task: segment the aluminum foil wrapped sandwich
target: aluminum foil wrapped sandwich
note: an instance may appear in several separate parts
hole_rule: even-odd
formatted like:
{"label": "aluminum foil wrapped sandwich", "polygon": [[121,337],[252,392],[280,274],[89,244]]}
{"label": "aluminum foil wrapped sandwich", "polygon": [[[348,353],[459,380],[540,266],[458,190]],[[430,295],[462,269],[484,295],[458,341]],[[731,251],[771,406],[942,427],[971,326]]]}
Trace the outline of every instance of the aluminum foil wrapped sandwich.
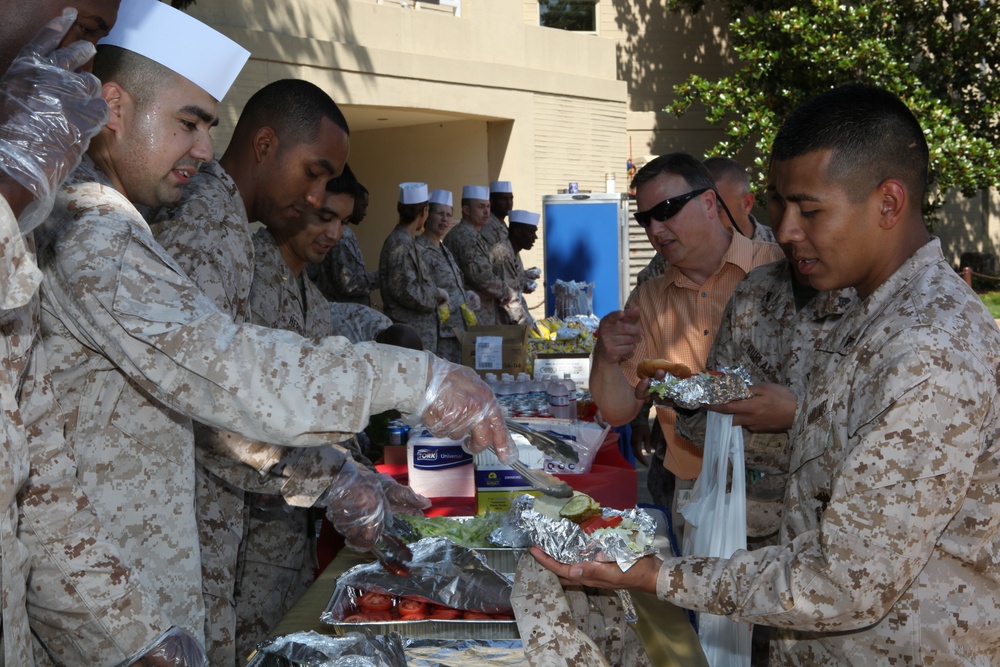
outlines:
{"label": "aluminum foil wrapped sandwich", "polygon": [[[731,368],[724,367],[709,371],[693,372],[685,365],[661,360],[645,360],[636,367],[639,377],[655,378],[650,382],[649,393],[655,403],[672,403],[686,409],[695,409],[702,405],[716,405],[753,396],[748,387],[753,383],[747,370],[742,366]],[[655,379],[656,370],[663,370],[667,373],[662,380]]]}

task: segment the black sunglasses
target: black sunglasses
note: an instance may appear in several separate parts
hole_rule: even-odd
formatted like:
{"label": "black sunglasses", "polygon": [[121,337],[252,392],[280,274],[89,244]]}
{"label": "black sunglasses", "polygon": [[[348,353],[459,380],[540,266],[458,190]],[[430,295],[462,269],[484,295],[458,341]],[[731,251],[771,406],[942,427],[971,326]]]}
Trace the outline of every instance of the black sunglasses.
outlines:
{"label": "black sunglasses", "polygon": [[634,213],[634,218],[641,228],[648,228],[653,219],[663,222],[673,217],[692,199],[712,188],[700,188],[678,196],[664,200],[655,205],[646,211]]}

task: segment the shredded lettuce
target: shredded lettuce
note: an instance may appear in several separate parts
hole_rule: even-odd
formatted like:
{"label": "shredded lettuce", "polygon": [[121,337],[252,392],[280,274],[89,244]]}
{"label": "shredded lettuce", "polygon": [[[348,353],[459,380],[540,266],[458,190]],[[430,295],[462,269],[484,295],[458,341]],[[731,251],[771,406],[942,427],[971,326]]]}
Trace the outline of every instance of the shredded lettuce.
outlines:
{"label": "shredded lettuce", "polygon": [[446,537],[456,544],[470,548],[487,548],[492,546],[488,540],[489,534],[501,524],[505,513],[491,511],[490,513],[458,519],[454,517],[439,517],[405,516],[400,517],[408,522],[421,538],[441,536]]}

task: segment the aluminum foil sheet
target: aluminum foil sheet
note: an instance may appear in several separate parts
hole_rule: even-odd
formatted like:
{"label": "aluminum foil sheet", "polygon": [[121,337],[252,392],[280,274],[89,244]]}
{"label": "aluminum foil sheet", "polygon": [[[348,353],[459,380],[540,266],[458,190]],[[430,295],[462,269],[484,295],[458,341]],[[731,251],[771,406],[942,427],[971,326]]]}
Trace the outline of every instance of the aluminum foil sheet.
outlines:
{"label": "aluminum foil sheet", "polygon": [[338,578],[337,586],[329,604],[320,619],[325,622],[339,622],[354,611],[358,591],[373,591],[400,596],[415,596],[458,609],[481,611],[492,614],[513,614],[510,600],[512,581],[489,567],[482,556],[473,550],[457,545],[442,536],[422,539],[411,545],[413,560],[409,563],[411,571],[408,577],[391,575],[378,563],[363,564],[350,569]]}
{"label": "aluminum foil sheet", "polygon": [[262,643],[253,659],[248,663],[248,667],[408,667],[402,639],[399,635],[368,637],[359,633],[351,633],[334,637],[312,632],[299,632],[272,638]]}
{"label": "aluminum foil sheet", "polygon": [[752,396],[748,386],[754,383],[744,366],[730,368],[723,367],[716,370],[722,374],[697,373],[685,379],[679,379],[669,374],[662,380],[651,380],[649,392],[655,403],[667,399],[684,409],[696,409],[702,405],[715,405],[748,398]]}
{"label": "aluminum foil sheet", "polygon": [[404,641],[409,667],[526,667],[530,665],[524,653],[522,640],[447,640],[413,639]]}
{"label": "aluminum foil sheet", "polygon": [[653,544],[656,526],[655,519],[642,509],[618,510],[607,508],[602,509],[603,516],[620,515],[624,521],[618,527],[597,531],[593,534],[587,534],[575,523],[565,518],[554,518],[533,509],[535,497],[522,495],[514,499],[509,514],[515,521],[523,536],[512,537],[509,533],[501,534],[499,529],[490,535],[492,540],[522,541],[540,546],[547,554],[564,563],[573,563],[596,560],[608,562],[616,562],[624,572],[643,556],[658,553]]}

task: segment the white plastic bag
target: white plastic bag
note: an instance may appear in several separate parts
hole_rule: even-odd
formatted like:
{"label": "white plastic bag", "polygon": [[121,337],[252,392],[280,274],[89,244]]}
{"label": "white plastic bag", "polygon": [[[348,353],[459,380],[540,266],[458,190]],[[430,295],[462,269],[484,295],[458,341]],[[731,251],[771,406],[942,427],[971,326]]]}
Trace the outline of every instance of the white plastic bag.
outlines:
{"label": "white plastic bag", "polygon": [[[697,554],[727,558],[739,549],[746,549],[746,488],[742,429],[732,425],[732,416],[709,411],[708,414],[702,470],[693,490],[691,501],[680,508],[688,527],[683,548],[684,555]],[[710,667],[750,667],[752,624],[735,622],[724,616],[700,613],[698,617],[699,639]],[[727,493],[727,482],[731,478],[731,490]],[[730,477],[728,468],[731,462],[733,469]]]}

